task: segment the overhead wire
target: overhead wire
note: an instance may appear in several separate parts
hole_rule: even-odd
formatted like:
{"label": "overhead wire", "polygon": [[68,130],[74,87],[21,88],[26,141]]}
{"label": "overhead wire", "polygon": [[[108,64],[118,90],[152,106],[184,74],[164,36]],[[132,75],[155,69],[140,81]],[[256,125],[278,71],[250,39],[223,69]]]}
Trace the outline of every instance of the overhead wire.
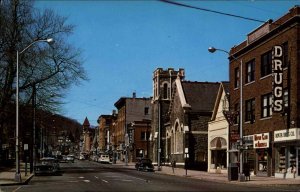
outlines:
{"label": "overhead wire", "polygon": [[242,19],[258,22],[262,23],[266,23],[266,21],[264,21],[260,20],[247,17],[236,15],[228,13],[220,12],[221,11],[216,11],[209,9],[198,7],[194,6],[181,3],[176,2],[171,0],[158,0],[161,2],[171,4],[178,6],[180,6],[193,9],[209,12],[218,14],[228,16],[237,18]]}

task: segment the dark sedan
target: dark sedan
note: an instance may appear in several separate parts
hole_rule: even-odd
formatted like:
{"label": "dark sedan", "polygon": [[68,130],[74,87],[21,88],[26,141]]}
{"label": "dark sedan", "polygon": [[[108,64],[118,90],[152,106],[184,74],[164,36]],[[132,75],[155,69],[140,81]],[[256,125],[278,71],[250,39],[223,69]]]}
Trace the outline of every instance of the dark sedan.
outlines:
{"label": "dark sedan", "polygon": [[143,158],[138,160],[137,161],[135,166],[136,170],[141,171],[147,171],[152,172],[154,171],[154,167],[151,160],[147,158]]}
{"label": "dark sedan", "polygon": [[36,175],[58,175],[60,170],[59,164],[57,160],[55,158],[49,157],[45,157],[41,159],[40,162],[37,163],[34,168],[35,174]]}

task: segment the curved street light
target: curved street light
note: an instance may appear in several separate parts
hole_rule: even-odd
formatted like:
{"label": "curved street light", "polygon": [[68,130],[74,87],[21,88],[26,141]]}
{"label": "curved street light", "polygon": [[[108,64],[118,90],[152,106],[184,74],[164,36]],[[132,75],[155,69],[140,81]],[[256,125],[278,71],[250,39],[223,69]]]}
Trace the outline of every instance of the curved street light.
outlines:
{"label": "curved street light", "polygon": [[15,147],[16,147],[15,151],[16,159],[16,166],[15,181],[20,182],[21,182],[20,166],[19,153],[19,55],[20,55],[33,45],[36,43],[41,42],[46,42],[49,44],[54,42],[55,41],[51,38],[47,38],[49,39],[39,39],[34,41],[27,46],[21,51],[18,51],[17,49],[16,57],[17,61],[16,62],[16,142]]}
{"label": "curved street light", "polygon": [[[213,47],[209,47],[208,50],[209,52],[214,53],[216,51],[221,51],[226,53],[230,56],[236,61],[240,62],[240,121],[239,119],[240,123],[240,146],[242,146],[243,142],[243,124],[242,126],[243,120],[242,122],[243,116],[243,106],[242,108],[243,101],[243,97],[242,99],[243,93],[243,88],[242,83],[243,75],[242,77],[243,67],[243,63],[242,59],[240,60],[238,60],[235,56],[231,55],[230,54],[228,51],[221,49],[220,49]],[[240,181],[244,181],[245,180],[243,175],[243,154],[244,153],[240,152],[240,175],[239,179]]]}

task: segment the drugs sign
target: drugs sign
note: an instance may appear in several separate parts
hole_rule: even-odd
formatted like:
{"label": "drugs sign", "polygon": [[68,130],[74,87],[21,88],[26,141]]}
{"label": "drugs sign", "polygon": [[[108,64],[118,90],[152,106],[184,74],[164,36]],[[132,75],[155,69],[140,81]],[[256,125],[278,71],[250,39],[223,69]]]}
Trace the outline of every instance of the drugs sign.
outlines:
{"label": "drugs sign", "polygon": [[277,45],[278,46],[274,46],[272,54],[272,64],[273,84],[273,112],[277,112],[278,113],[283,111],[283,60],[282,62],[283,51],[282,47]]}

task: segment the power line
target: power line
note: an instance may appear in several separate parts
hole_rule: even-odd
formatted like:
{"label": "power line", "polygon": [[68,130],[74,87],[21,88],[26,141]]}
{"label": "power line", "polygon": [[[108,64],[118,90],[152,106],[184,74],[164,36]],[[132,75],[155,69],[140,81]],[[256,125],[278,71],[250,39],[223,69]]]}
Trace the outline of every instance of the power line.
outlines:
{"label": "power line", "polygon": [[165,3],[166,3],[175,5],[184,7],[198,10],[214,13],[228,16],[242,19],[258,22],[263,23],[267,22],[265,21],[260,20],[247,17],[245,17],[237,15],[221,12],[208,9],[204,8],[197,7],[189,5],[176,2],[169,0],[158,0]]}

